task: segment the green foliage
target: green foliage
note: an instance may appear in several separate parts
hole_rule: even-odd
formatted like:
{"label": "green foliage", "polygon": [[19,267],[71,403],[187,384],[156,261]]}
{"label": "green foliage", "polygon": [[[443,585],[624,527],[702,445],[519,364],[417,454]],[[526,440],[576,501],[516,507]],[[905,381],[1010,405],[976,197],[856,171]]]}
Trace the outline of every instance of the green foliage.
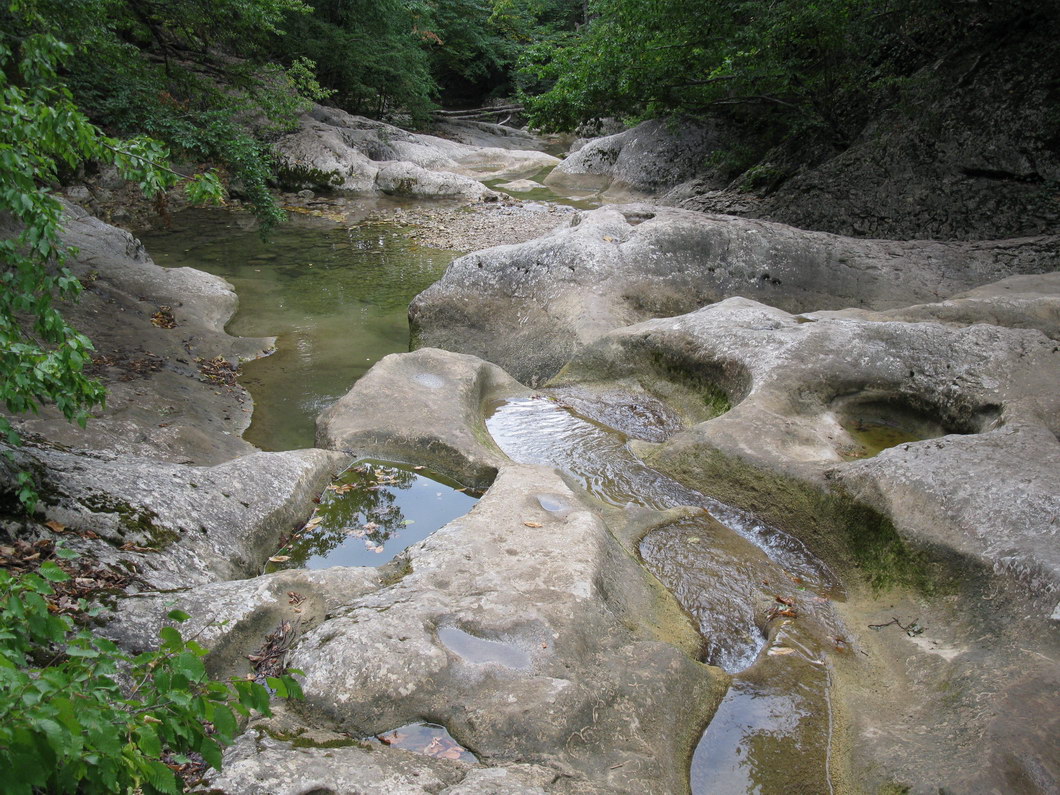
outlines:
{"label": "green foliage", "polygon": [[754,114],[755,125],[776,128],[789,137],[809,131],[841,147],[851,141],[879,103],[888,101],[897,85],[922,66],[937,59],[944,48],[965,46],[970,36],[988,40],[1006,28],[1057,13],[1029,0],[1005,4],[979,0],[670,0],[594,0],[590,5],[591,22],[576,35],[532,45],[523,53],[521,68],[533,122],[545,128],[570,129],[585,120],[609,116],[639,119],[671,115]]}
{"label": "green foliage", "polygon": [[[5,771],[4,791],[15,795],[37,791],[93,793],[182,793],[183,783],[164,761],[185,762],[185,753],[198,752],[214,769],[220,769],[222,748],[232,742],[238,731],[237,715],[247,716],[253,711],[269,714],[269,693],[263,685],[247,680],[211,681],[201,660],[207,651],[171,626],[162,628],[160,649],[133,656],[124,654],[114,643],[78,626],[70,616],[51,612],[48,600],[55,584],[70,578],[55,562],[46,561],[36,574],[15,575],[0,569],[0,768]],[[298,682],[286,676],[267,680],[280,697],[302,697]],[[82,616],[91,618],[99,612],[81,601]],[[176,623],[187,619],[188,615],[175,610],[168,615]],[[72,552],[60,551],[60,557],[73,557]]]}
{"label": "green foliage", "polygon": [[[115,164],[124,177],[136,181],[148,197],[185,180],[190,195],[196,200],[219,200],[222,192],[216,174],[205,173],[188,180],[165,167],[166,147],[144,136],[122,141],[102,134],[80,111],[58,74],[72,49],[49,32],[27,33],[18,44],[0,43],[0,194],[0,213],[6,214],[19,231],[0,242],[0,399],[11,413],[35,411],[46,402],[54,403],[67,419],[84,425],[91,407],[103,404],[103,387],[83,374],[92,349],[90,341],[67,324],[54,302],[76,299],[82,286],[62,264],[68,253],[59,241],[62,207],[47,187],[59,180],[60,169],[73,169],[88,159]],[[22,10],[20,19],[25,30],[46,30],[49,25],[30,10]],[[0,416],[0,432],[8,444],[19,444],[19,438],[8,420]],[[35,497],[27,475],[20,476],[21,498],[31,507]],[[14,2],[6,10],[7,16],[24,7]]]}
{"label": "green foliage", "polygon": [[414,14],[403,0],[310,0],[311,15],[289,15],[285,23],[285,35],[273,43],[277,53],[284,60],[303,58],[315,62],[320,83],[334,92],[333,101],[353,113],[381,117],[400,111],[419,121],[424,121],[433,107],[434,83],[431,77],[427,53]]}
{"label": "green foliage", "polygon": [[248,201],[265,232],[284,217],[267,188],[272,166],[270,150],[262,141],[294,127],[298,114],[308,106],[308,100],[327,97],[312,74],[313,62],[293,57],[288,68],[266,61],[267,45],[281,33],[281,24],[310,10],[299,0],[226,0],[205,4],[142,3],[129,0],[108,0],[110,14],[82,25],[77,56],[72,62],[69,80],[76,100],[93,118],[124,134],[146,134],[165,142],[179,159],[217,163],[235,191]]}

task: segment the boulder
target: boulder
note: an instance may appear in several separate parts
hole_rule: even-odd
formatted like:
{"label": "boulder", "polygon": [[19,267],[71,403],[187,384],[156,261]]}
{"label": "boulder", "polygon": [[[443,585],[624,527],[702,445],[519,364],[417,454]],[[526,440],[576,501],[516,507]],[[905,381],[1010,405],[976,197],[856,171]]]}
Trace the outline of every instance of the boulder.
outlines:
{"label": "boulder", "polygon": [[[69,323],[91,339],[97,352],[86,370],[108,388],[106,408],[97,409],[85,429],[68,422],[54,406],[43,407],[38,414],[12,418],[20,432],[71,446],[178,462],[215,464],[256,450],[240,436],[250,422],[251,404],[246,391],[225,374],[233,376],[240,360],[262,356],[274,340],[238,338],[227,335],[223,328],[236,310],[238,298],[225,280],[190,268],[167,269],[154,264],[139,241],[122,229],[103,223],[75,205],[64,204],[62,241],[77,251],[67,265],[86,287],[79,301],[62,306]],[[5,229],[0,236],[15,234],[13,229]]]}
{"label": "boulder", "polygon": [[642,197],[657,194],[688,180],[702,171],[704,162],[720,145],[715,125],[684,119],[677,123],[655,120],[646,121],[633,128],[583,142],[545,178],[545,184],[559,190],[575,189],[600,191],[611,197]]}
{"label": "boulder", "polygon": [[301,117],[298,129],[280,139],[275,145],[280,161],[280,179],[288,189],[320,189],[372,195],[385,193],[424,198],[459,198],[470,201],[495,200],[500,196],[481,185],[480,179],[513,179],[532,175],[559,162],[557,158],[532,149],[517,149],[509,146],[473,145],[430,135],[409,132],[388,124],[352,115],[338,109],[316,106]]}
{"label": "boulder", "polygon": [[483,420],[483,404],[512,392],[526,390],[498,367],[473,357],[434,349],[422,349],[410,354],[393,354],[383,358],[343,397],[318,416],[317,444],[324,448],[346,451],[358,457],[374,457],[423,465],[471,486],[483,488],[489,485],[507,459],[490,438]]}
{"label": "boulder", "polygon": [[882,310],[937,300],[1018,273],[1038,273],[1057,268],[1060,248],[1056,237],[974,243],[948,243],[859,240],[797,229],[779,224],[635,204],[603,208],[577,216],[573,224],[533,241],[476,252],[455,260],[441,279],[417,297],[409,308],[415,343],[473,354],[498,364],[522,382],[534,385],[552,376],[578,350],[608,331],[655,317],[681,314],[732,296],[745,296],[793,312],[854,307]]}
{"label": "boulder", "polygon": [[386,165],[379,169],[375,179],[376,187],[383,193],[397,196],[421,198],[459,198],[475,201],[496,201],[500,198],[499,194],[477,181],[455,173],[431,171],[409,162],[395,162]]}
{"label": "boulder", "polygon": [[[25,447],[0,460],[0,481],[10,499],[17,469],[32,473],[41,497],[34,520],[53,522],[69,535],[70,546],[106,564],[131,565],[142,588],[168,589],[256,575],[277,545],[280,535],[297,528],[312,511],[312,501],[350,460],[344,454],[320,450],[251,454],[215,466],[197,467],[101,453],[77,453]],[[7,528],[9,535],[25,537],[34,533],[35,522],[23,518]]]}

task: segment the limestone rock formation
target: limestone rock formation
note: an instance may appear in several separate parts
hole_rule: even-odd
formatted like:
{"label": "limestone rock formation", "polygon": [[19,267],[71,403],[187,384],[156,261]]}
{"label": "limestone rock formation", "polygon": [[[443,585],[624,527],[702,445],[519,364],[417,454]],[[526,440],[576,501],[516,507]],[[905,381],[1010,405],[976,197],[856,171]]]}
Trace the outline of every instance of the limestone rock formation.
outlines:
{"label": "limestone rock formation", "polygon": [[522,382],[533,384],[552,376],[576,351],[608,331],[655,317],[681,314],[737,294],[793,312],[854,307],[882,310],[936,301],[1016,273],[1039,273],[1057,268],[1060,249],[1057,237],[975,243],[950,243],[861,240],[801,230],[768,222],[709,215],[641,204],[608,207],[582,214],[573,225],[531,242],[476,252],[453,261],[442,279],[415,298],[410,308],[415,344],[475,354],[501,366]]}
{"label": "limestone rock formation", "polygon": [[559,162],[557,158],[532,149],[524,150],[498,146],[471,145],[430,135],[411,133],[388,124],[351,115],[338,109],[316,106],[301,118],[299,129],[277,141],[276,148],[280,158],[282,182],[290,189],[328,189],[370,195],[382,193],[423,198],[460,198],[471,201],[498,200],[500,195],[484,186],[479,180],[489,178],[515,179],[532,175]]}
{"label": "limestone rock formation", "polygon": [[587,141],[564,159],[546,178],[545,183],[558,189],[598,190],[610,197],[641,197],[658,194],[690,179],[702,171],[704,160],[718,148],[718,137],[712,125],[686,120],[671,124],[663,120],[646,121],[633,128]]}
{"label": "limestone rock formation", "polygon": [[522,387],[498,367],[473,357],[428,348],[409,354],[393,354],[381,359],[347,394],[318,416],[317,444],[324,448],[347,451],[359,457],[369,456],[421,464],[471,486],[487,487],[507,460],[490,438],[483,421],[483,403]]}
{"label": "limestone rock formation", "polygon": [[[650,464],[679,479],[790,528],[814,526],[811,501],[803,503],[781,484],[759,484],[755,470],[806,484],[810,490],[844,489],[853,499],[878,511],[913,545],[945,549],[1020,580],[1036,595],[1060,589],[1060,560],[1054,540],[1060,490],[1060,404],[1055,387],[1060,362],[1055,343],[1039,331],[978,324],[957,328],[931,323],[801,317],[736,297],[680,317],[649,321],[607,334],[574,358],[553,384],[617,382],[658,396],[672,393],[674,380],[708,399],[720,415],[692,425],[656,447],[640,447]],[[896,434],[882,453],[868,435],[874,432]]]}
{"label": "limestone rock formation", "polygon": [[[348,455],[320,450],[250,454],[216,466],[196,467],[125,456],[27,448],[13,452],[13,461],[0,457],[0,484],[13,483],[15,468],[32,472],[42,498],[35,518],[21,520],[32,530],[35,521],[53,521],[71,534],[70,545],[104,564],[132,562],[140,588],[167,589],[256,575],[277,545],[280,535],[300,525],[311,511],[313,501],[335,474],[349,463]],[[85,533],[89,538],[78,540],[76,535]]]}
{"label": "limestone rock formation", "polygon": [[101,222],[73,204],[64,207],[62,241],[78,251],[67,265],[86,287],[79,301],[62,308],[69,322],[93,341],[98,355],[87,369],[108,387],[107,406],[97,411],[85,430],[69,422],[53,407],[44,407],[39,414],[19,416],[14,423],[22,433],[41,435],[54,443],[95,450],[200,464],[215,464],[257,449],[239,437],[250,422],[249,396],[233,379],[239,360],[260,357],[274,340],[238,338],[227,335],[223,328],[236,310],[238,300],[230,284],[219,278],[191,268],[168,269],[155,265],[140,242],[125,231]]}

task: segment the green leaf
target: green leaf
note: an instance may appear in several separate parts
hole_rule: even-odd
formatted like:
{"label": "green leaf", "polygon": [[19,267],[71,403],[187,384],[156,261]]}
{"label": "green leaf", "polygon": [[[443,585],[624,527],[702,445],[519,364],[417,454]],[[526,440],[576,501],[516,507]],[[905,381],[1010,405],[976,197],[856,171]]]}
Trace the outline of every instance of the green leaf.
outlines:
{"label": "green leaf", "polygon": [[141,726],[137,731],[137,744],[141,751],[148,757],[157,758],[161,756],[162,752],[162,746],[158,736],[154,729],[149,726]]}
{"label": "green leaf", "polygon": [[167,613],[167,618],[179,622],[183,622],[189,619],[190,615],[183,611],[175,608]]}
{"label": "green leaf", "polygon": [[70,576],[60,569],[57,564],[51,561],[45,561],[38,569],[38,574],[51,582],[64,582],[69,580]]}
{"label": "green leaf", "polygon": [[227,707],[219,704],[214,711],[212,722],[219,736],[226,744],[231,743],[238,729],[236,720],[231,710]]}

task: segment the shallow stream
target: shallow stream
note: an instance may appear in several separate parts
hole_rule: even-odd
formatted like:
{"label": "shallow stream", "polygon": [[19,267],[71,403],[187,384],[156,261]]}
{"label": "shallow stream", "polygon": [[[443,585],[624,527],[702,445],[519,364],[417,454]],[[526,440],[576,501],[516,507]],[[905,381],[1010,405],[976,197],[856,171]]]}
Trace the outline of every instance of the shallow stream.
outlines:
{"label": "shallow stream", "polygon": [[[829,643],[840,642],[840,631],[829,602],[842,596],[834,575],[796,539],[646,467],[629,449],[632,437],[654,442],[674,421],[655,408],[635,407],[623,416],[563,393],[499,403],[486,422],[496,442],[517,462],[550,464],[571,474],[594,496],[611,505],[660,509],[696,505],[704,514],[649,533],[638,547],[645,566],[676,595],[704,636],[703,660],[734,674],[732,686],[698,745],[691,767],[692,792],[828,792],[831,733]],[[251,393],[256,408],[245,439],[269,451],[313,446],[315,418],[384,355],[408,350],[407,304],[440,276],[455,253],[419,248],[392,225],[362,222],[349,228],[318,219],[294,218],[263,243],[247,218],[221,211],[197,211],[175,214],[172,228],[140,236],[159,265],[196,267],[229,280],[239,294],[240,306],[227,331],[236,335],[277,337],[276,352],[244,366],[241,382]],[[270,566],[380,565],[409,544],[470,509],[475,497],[409,468],[390,469],[361,465],[336,482],[322,498],[318,522],[285,542]],[[383,742],[400,745],[407,734],[450,759],[464,752],[421,728],[405,727]],[[474,647],[475,654],[498,654],[498,649]],[[446,642],[467,645],[468,639],[455,635]]]}
{"label": "shallow stream", "polygon": [[[457,252],[427,249],[414,244],[393,225],[363,222],[349,228],[330,221],[294,215],[264,242],[248,216],[217,210],[188,210],[174,214],[171,227],[139,235],[156,263],[168,267],[191,266],[225,278],[235,287],[241,304],[227,328],[230,334],[253,337],[276,336],[276,351],[270,356],[244,364],[240,382],[254,398],[253,420],[243,438],[265,450],[277,451],[313,447],[316,415],[340,397],[384,355],[409,350],[407,307],[413,297],[439,278]],[[377,206],[366,202],[366,213]]]}

